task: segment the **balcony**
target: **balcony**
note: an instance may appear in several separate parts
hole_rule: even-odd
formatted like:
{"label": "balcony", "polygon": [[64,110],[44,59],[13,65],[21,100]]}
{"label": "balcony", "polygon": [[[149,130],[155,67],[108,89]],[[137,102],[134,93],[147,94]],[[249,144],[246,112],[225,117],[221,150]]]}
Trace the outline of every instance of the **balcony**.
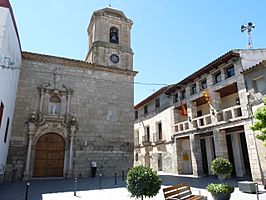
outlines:
{"label": "balcony", "polygon": [[217,121],[220,122],[224,122],[233,121],[238,119],[242,117],[242,109],[240,105],[235,106],[231,107],[230,107],[222,110],[217,113]]}
{"label": "balcony", "polygon": [[150,136],[148,135],[144,135],[146,136],[142,136],[142,144],[145,146],[151,145],[151,143]]}
{"label": "balcony", "polygon": [[211,115],[212,114],[209,114],[195,118],[192,120],[193,128],[202,128],[212,124]]}
{"label": "balcony", "polygon": [[182,121],[184,122],[177,123],[173,126],[175,127],[175,132],[181,132],[187,130],[189,130],[189,121]]}
{"label": "balcony", "polygon": [[[198,128],[204,128],[209,127],[216,124],[216,122],[213,122],[212,119],[212,114],[208,114],[195,118],[192,119],[192,127],[189,126],[189,121],[185,121],[174,124],[175,132],[180,133],[186,131],[194,130]],[[232,107],[226,108],[220,111],[218,111],[216,116],[217,118],[217,123],[222,124],[227,122],[241,119],[243,116],[242,112],[243,106],[237,105]]]}
{"label": "balcony", "polygon": [[165,141],[165,137],[163,133],[161,132],[157,132],[153,134],[153,139],[154,143],[159,144],[166,142]]}
{"label": "balcony", "polygon": [[134,147],[136,148],[140,147],[139,138],[140,137],[136,137],[135,139],[134,137]]}

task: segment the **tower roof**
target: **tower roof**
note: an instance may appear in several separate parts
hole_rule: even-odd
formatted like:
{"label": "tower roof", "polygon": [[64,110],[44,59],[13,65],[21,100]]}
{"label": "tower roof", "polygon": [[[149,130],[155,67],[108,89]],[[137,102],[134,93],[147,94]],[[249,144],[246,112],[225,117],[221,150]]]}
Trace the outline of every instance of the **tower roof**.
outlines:
{"label": "tower roof", "polygon": [[120,18],[122,18],[128,20],[128,19],[122,11],[109,7],[108,7],[101,9],[93,12],[93,15],[101,14],[105,14]]}

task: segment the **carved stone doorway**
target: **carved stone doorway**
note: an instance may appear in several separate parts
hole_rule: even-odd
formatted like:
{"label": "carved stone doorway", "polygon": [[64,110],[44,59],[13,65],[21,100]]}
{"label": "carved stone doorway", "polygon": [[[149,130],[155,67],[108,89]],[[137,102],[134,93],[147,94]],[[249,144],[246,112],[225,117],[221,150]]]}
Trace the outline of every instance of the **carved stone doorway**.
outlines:
{"label": "carved stone doorway", "polygon": [[47,133],[39,138],[36,145],[35,156],[33,171],[33,176],[36,177],[61,177],[63,176],[64,164],[64,159],[65,143],[63,137],[57,134],[53,133]]}

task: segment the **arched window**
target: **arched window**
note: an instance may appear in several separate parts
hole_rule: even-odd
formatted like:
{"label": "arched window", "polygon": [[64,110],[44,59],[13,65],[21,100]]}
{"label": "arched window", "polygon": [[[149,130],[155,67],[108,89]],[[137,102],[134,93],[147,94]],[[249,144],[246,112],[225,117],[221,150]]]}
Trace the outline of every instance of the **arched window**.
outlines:
{"label": "arched window", "polygon": [[49,114],[60,114],[61,106],[61,99],[57,96],[54,95],[50,97],[49,106]]}
{"label": "arched window", "polygon": [[115,43],[118,44],[119,43],[119,39],[118,34],[119,36],[118,32],[118,28],[114,27],[111,27],[110,30],[110,41],[111,43]]}

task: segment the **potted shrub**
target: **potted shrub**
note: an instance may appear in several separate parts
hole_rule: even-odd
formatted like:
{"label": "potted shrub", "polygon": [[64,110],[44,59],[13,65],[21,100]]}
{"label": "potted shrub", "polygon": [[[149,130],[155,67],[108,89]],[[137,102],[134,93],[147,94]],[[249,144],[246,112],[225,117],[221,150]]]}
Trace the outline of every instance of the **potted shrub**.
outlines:
{"label": "potted shrub", "polygon": [[233,169],[232,165],[227,159],[220,157],[217,158],[213,160],[212,159],[211,166],[211,172],[212,170],[213,174],[218,175],[218,178],[221,180],[225,180],[226,176],[230,175]]}
{"label": "potted shrub", "polygon": [[[211,193],[214,200],[229,200],[232,192],[234,191],[234,188],[231,186],[225,183],[215,184],[216,183],[212,183],[207,186],[207,191]],[[231,173],[233,169],[232,164],[226,159],[220,157],[215,159],[211,162],[211,170],[216,176],[217,174],[220,180],[220,181],[225,180],[225,177]]]}
{"label": "potted shrub", "polygon": [[220,184],[216,184],[212,183],[208,185],[206,189],[207,189],[207,191],[211,193],[213,198],[215,199],[213,200],[229,200],[232,192],[234,191],[234,188],[233,187],[229,185],[224,183]]}
{"label": "potted shrub", "polygon": [[141,200],[143,200],[143,197],[150,197],[148,198],[155,196],[159,191],[161,187],[162,182],[158,174],[150,168],[145,166],[140,165],[142,166],[137,166],[130,169],[127,175],[127,180],[126,178],[127,185],[127,189],[131,194],[132,197],[141,198]]}

